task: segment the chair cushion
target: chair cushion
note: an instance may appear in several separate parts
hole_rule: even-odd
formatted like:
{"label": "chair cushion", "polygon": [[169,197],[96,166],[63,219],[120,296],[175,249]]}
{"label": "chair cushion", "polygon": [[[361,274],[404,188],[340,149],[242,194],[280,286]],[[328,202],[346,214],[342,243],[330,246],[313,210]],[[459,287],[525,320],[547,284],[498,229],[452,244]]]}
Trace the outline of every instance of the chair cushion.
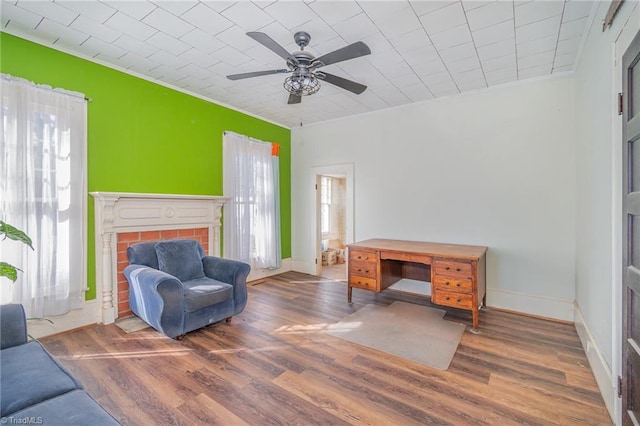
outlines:
{"label": "chair cushion", "polygon": [[159,270],[167,273],[176,277],[181,281],[187,281],[205,277],[202,261],[202,257],[198,249],[199,245],[195,240],[175,240],[173,241],[167,241],[159,242],[155,245],[155,249],[158,260]]}
{"label": "chair cushion", "polygon": [[185,312],[194,312],[203,308],[209,307],[225,301],[233,297],[233,286],[207,277],[204,277],[184,282],[183,281],[185,304]]}
{"label": "chair cushion", "polygon": [[2,350],[0,358],[0,381],[2,385],[2,396],[0,400],[0,415],[5,416],[50,398],[83,387],[36,341]]}

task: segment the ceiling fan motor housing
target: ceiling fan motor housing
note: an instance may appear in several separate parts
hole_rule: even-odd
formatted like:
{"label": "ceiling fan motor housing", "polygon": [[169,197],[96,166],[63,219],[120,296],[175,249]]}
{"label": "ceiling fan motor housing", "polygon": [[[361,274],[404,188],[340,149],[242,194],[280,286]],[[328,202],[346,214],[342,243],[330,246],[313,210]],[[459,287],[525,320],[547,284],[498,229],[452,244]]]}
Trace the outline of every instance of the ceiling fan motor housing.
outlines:
{"label": "ceiling fan motor housing", "polygon": [[303,31],[299,31],[294,34],[294,39],[297,45],[302,49],[308,45],[310,41],[311,37],[308,33]]}

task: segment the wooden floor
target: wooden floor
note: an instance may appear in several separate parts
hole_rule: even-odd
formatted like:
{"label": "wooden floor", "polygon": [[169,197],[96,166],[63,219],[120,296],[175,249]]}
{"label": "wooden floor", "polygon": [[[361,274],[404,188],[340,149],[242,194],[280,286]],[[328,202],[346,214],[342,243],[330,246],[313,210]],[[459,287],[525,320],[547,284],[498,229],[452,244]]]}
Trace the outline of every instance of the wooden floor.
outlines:
{"label": "wooden floor", "polygon": [[[354,289],[353,306],[346,304],[346,283],[290,272],[251,284],[247,308],[230,323],[220,323],[189,334],[181,341],[169,339],[150,329],[127,334],[115,325],[100,326],[42,339],[43,344],[83,383],[87,391],[121,422],[128,425],[211,424],[234,425],[314,425],[364,424],[377,425],[444,424],[463,425],[536,425],[540,424],[581,425],[605,425],[611,423],[573,326],[492,310],[480,313],[480,335],[465,333],[448,371],[436,370],[329,336],[325,332],[326,327],[368,303],[387,304],[399,299],[427,305],[427,300],[390,292],[379,294]],[[451,309],[445,318],[470,324],[470,313]]]}

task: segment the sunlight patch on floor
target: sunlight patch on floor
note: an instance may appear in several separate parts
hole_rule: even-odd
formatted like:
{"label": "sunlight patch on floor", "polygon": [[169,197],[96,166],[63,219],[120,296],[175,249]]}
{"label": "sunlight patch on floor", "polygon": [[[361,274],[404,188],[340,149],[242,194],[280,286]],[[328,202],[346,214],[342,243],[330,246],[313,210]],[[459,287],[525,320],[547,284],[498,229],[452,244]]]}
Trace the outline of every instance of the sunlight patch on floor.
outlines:
{"label": "sunlight patch on floor", "polygon": [[360,321],[353,321],[351,322],[343,322],[339,324],[334,325],[331,327],[331,331],[336,332],[345,332],[349,331],[354,330],[361,327],[364,323]]}
{"label": "sunlight patch on floor", "polygon": [[282,326],[273,331],[273,333],[278,334],[294,334],[313,333],[326,330],[334,324],[323,323],[318,324],[314,324],[304,325],[305,324],[288,325]]}
{"label": "sunlight patch on floor", "polygon": [[139,340],[139,341],[152,340],[165,340],[170,338],[154,330],[145,330],[144,334],[140,332],[135,332],[119,338],[117,337],[110,339],[115,342],[129,342]]}
{"label": "sunlight patch on floor", "polygon": [[105,352],[101,353],[93,353],[70,355],[57,356],[61,359],[78,360],[111,359],[132,358],[141,358],[165,356],[182,356],[194,353],[193,349],[170,349],[166,350],[144,351],[116,352],[109,353]]}

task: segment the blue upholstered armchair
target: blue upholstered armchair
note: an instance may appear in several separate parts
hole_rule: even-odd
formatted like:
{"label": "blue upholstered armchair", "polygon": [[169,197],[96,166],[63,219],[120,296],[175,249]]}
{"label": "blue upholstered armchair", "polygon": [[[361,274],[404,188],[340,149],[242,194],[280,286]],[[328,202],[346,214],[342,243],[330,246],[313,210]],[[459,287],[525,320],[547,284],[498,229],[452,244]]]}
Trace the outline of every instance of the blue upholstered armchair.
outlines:
{"label": "blue upholstered armchair", "polygon": [[180,337],[189,332],[222,320],[230,321],[232,316],[239,314],[245,307],[247,300],[246,280],[251,266],[242,262],[205,255],[199,243],[193,240],[165,240],[167,241],[138,243],[129,247],[127,253],[130,264],[125,268],[124,273],[129,283],[129,299],[131,310],[155,329],[172,338]]}

